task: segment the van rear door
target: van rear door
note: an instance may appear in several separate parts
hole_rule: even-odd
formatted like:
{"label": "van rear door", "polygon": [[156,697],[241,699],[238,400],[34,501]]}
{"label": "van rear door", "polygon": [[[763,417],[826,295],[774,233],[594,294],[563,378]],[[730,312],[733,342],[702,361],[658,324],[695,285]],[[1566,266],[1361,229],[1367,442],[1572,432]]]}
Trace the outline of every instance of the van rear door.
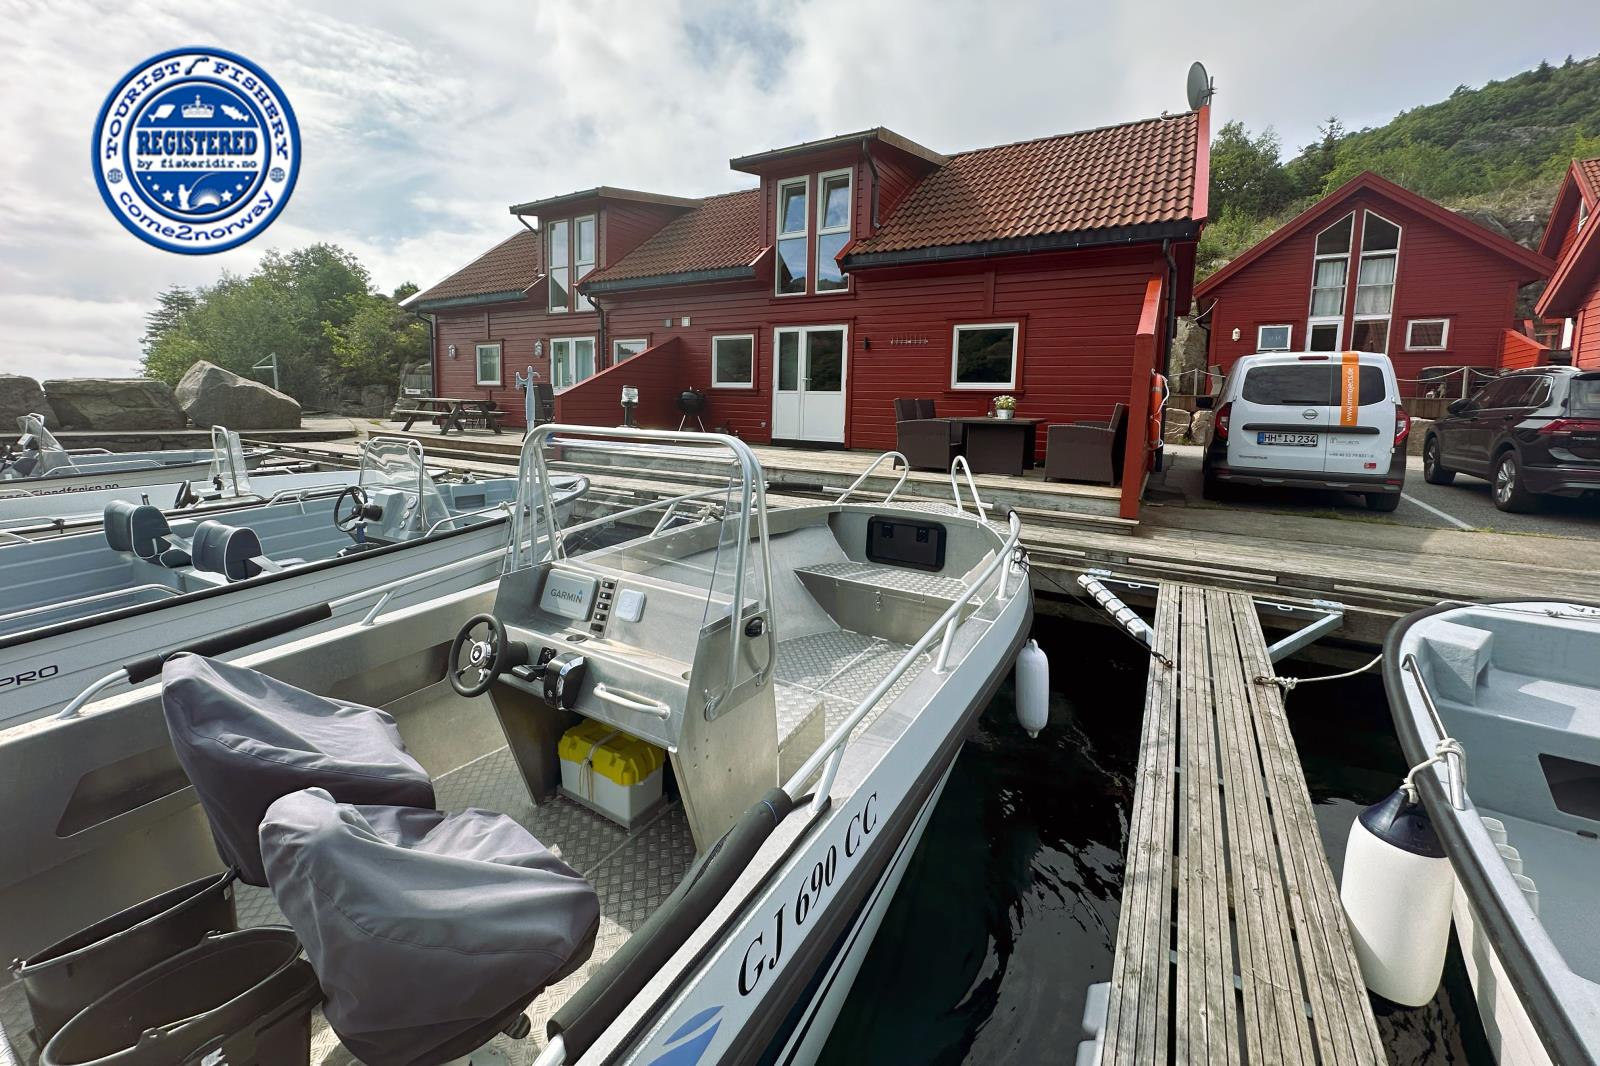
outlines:
{"label": "van rear door", "polygon": [[1326,436],[1321,430],[1336,402],[1333,366],[1327,356],[1301,356],[1248,366],[1237,397],[1233,400],[1228,447],[1228,464],[1241,470],[1264,469],[1292,472],[1321,472],[1325,466]]}
{"label": "van rear door", "polygon": [[1396,426],[1396,401],[1392,394],[1384,360],[1380,357],[1347,352],[1331,363],[1337,398],[1326,419],[1329,430],[1326,434],[1325,472],[1334,475],[1382,476],[1390,469]]}

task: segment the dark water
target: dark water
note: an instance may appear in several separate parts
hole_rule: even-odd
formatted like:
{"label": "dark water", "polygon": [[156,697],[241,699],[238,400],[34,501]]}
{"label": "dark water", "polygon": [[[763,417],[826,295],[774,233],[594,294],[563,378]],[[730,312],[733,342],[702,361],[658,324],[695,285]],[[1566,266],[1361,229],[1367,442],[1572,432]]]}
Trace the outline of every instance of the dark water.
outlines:
{"label": "dark water", "polygon": [[[1080,1037],[1082,1008],[1089,985],[1109,979],[1115,940],[1146,671],[1139,649],[1108,627],[1039,618],[1034,633],[1051,658],[1051,725],[1034,741],[1015,722],[1009,683],[987,711],[980,732],[965,746],[823,1054],[822,1063],[1071,1063]],[[1302,756],[1321,834],[1337,875],[1349,826],[1361,809],[1391,792],[1406,770],[1376,675],[1302,687],[1288,698],[1291,725]],[[1379,1026],[1396,1065],[1492,1064],[1458,951],[1453,942],[1443,988],[1432,1004],[1412,1010],[1375,1002]],[[1289,663],[1285,673],[1315,674],[1318,668]]]}

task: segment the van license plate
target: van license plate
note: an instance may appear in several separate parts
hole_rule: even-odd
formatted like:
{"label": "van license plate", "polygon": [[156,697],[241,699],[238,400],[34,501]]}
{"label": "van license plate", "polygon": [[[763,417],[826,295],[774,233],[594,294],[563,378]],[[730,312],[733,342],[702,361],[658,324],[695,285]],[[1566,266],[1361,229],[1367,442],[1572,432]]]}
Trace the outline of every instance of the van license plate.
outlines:
{"label": "van license plate", "polygon": [[1319,441],[1316,433],[1258,432],[1257,441],[1258,445],[1269,445],[1315,447]]}

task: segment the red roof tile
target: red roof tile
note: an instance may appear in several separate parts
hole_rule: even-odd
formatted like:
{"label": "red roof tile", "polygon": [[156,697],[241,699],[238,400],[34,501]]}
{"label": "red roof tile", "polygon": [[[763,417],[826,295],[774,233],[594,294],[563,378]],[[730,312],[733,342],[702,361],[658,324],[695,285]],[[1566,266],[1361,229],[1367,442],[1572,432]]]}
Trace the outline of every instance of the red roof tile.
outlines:
{"label": "red roof tile", "polygon": [[522,229],[467,265],[429,288],[410,297],[405,303],[412,309],[425,309],[424,305],[469,301],[496,297],[509,299],[518,297],[542,278],[540,259],[541,242],[537,233]]}
{"label": "red roof tile", "polygon": [[763,250],[759,190],[753,189],[707,197],[700,206],[673,220],[622,259],[587,276],[584,287],[648,278],[664,277],[749,266]]}
{"label": "red roof tile", "polygon": [[1199,113],[1185,113],[956,154],[922,180],[875,235],[855,242],[847,258],[880,253],[1192,220],[1195,215]]}
{"label": "red roof tile", "polygon": [[1592,202],[1600,199],[1600,157],[1576,161],[1577,171],[1587,185],[1588,199]]}

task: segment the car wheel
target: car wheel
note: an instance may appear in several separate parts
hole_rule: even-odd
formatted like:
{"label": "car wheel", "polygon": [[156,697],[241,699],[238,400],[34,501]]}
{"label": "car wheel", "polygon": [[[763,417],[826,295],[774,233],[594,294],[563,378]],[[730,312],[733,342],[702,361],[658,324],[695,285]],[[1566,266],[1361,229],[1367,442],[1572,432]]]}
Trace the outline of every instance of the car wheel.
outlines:
{"label": "car wheel", "polygon": [[1456,472],[1444,467],[1440,460],[1440,445],[1437,436],[1429,436],[1425,442],[1423,460],[1424,478],[1427,483],[1435,485],[1451,485],[1455,480]]}
{"label": "car wheel", "polygon": [[1401,498],[1400,492],[1394,493],[1370,493],[1365,496],[1366,507],[1369,511],[1388,513],[1396,510]]}
{"label": "car wheel", "polygon": [[1492,493],[1495,506],[1500,510],[1511,513],[1525,513],[1537,508],[1537,497],[1523,486],[1520,475],[1517,454],[1513,449],[1500,454],[1495,464],[1492,481]]}

